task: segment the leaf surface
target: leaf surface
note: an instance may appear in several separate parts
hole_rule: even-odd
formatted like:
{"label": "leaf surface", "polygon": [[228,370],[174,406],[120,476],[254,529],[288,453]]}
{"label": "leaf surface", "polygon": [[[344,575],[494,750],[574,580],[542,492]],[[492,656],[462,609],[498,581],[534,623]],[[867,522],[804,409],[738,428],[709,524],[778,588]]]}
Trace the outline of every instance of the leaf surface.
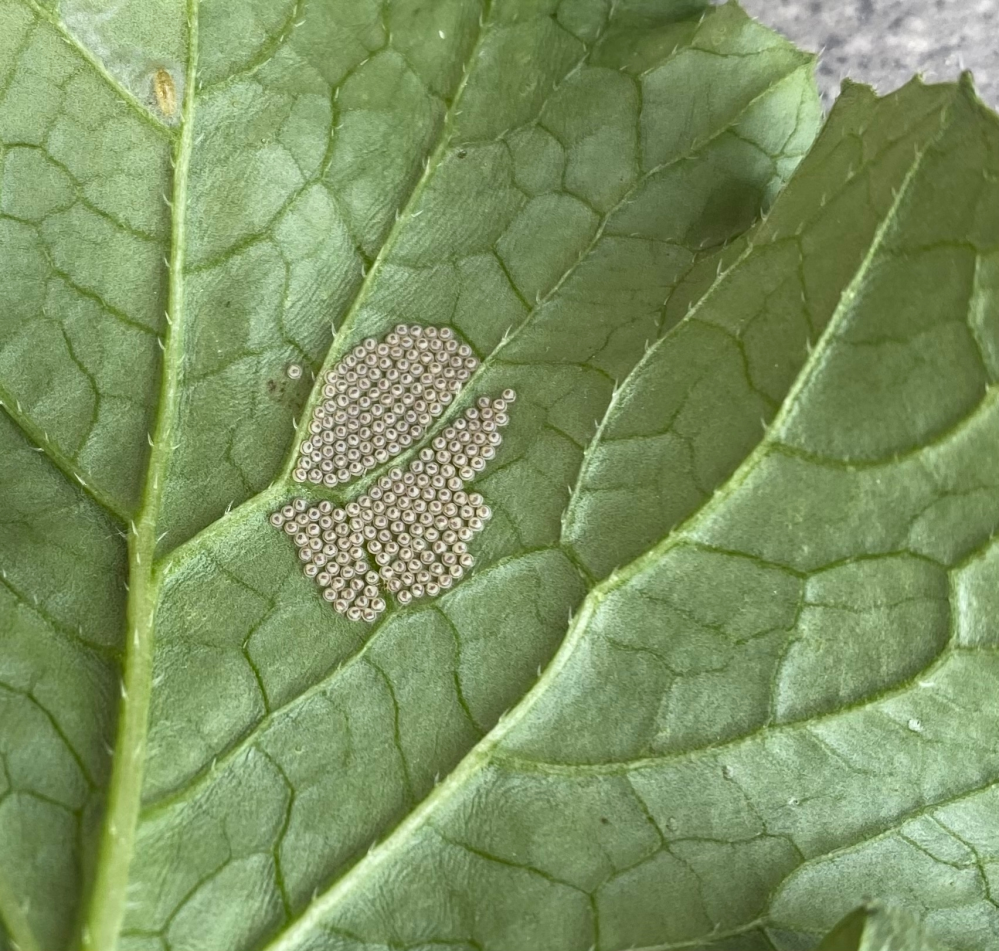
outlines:
{"label": "leaf surface", "polygon": [[[0,589],[0,920],[21,949],[466,949],[810,946],[868,893],[900,898],[924,911],[928,932],[957,947],[987,947],[995,930],[995,568],[999,504],[996,124],[966,88],[910,86],[886,100],[852,87],[787,189],[773,201],[811,144],[819,118],[809,59],[729,5],[701,15],[699,3],[396,3],[121,3],[99,14],[92,0],[0,2],[0,466],[3,585]],[[370,627],[332,613],[265,516],[295,491],[290,472],[311,406],[308,371],[298,383],[283,372],[290,362],[317,373],[401,321],[453,327],[483,362],[447,421],[477,397],[514,386],[519,394],[499,457],[475,483],[496,514],[474,546],[476,570],[443,598],[389,611]],[[326,497],[344,504],[379,472]]]}
{"label": "leaf surface", "polygon": [[934,944],[929,940],[920,917],[909,910],[870,902],[847,916],[825,937],[818,951],[911,951],[934,951]]}

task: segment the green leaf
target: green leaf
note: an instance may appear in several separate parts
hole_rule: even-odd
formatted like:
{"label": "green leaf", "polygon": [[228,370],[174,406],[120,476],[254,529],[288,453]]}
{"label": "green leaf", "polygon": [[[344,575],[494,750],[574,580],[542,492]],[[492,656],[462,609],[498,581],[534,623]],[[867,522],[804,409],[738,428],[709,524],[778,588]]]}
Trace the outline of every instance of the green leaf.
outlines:
{"label": "green leaf", "polygon": [[869,903],[846,916],[826,937],[817,951],[935,951],[935,945],[928,939],[920,917],[910,910],[874,903]]}
{"label": "green leaf", "polygon": [[[917,906],[932,937],[957,948],[988,947],[996,928],[996,739],[999,483],[998,130],[967,87],[912,85],[885,100],[852,86],[781,198],[819,123],[811,60],[728,5],[707,12],[697,0],[520,2],[190,1],[0,0],[0,915],[8,947],[102,951],[397,949],[490,951],[809,946],[869,893]],[[444,597],[390,610],[371,627],[332,612],[266,516],[297,492],[291,473],[316,397],[284,371],[291,362],[317,373],[401,321],[454,328],[483,362],[441,426],[482,395],[518,391],[499,456],[475,482],[496,515],[473,544],[476,569]],[[342,505],[367,490],[381,469],[337,492],[310,491]]]}

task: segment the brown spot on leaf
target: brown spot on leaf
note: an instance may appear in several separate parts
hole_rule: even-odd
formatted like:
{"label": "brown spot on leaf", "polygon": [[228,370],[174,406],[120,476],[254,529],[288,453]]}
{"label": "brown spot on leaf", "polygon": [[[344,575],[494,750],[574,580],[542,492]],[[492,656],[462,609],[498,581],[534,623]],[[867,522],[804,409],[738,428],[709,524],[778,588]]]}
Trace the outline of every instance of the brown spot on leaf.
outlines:
{"label": "brown spot on leaf", "polygon": [[169,118],[175,116],[177,103],[175,84],[170,72],[163,68],[159,68],[153,76],[153,89],[158,108],[164,116]]}

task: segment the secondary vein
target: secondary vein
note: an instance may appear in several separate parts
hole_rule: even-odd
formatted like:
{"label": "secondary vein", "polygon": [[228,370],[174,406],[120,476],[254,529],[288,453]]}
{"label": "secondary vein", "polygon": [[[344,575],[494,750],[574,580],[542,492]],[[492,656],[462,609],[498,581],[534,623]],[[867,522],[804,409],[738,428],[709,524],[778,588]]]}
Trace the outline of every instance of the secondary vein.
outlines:
{"label": "secondary vein", "polygon": [[[436,147],[426,161],[424,171],[414,186],[381,247],[365,278],[338,328],[321,370],[318,375],[306,406],[311,409],[319,399],[324,381],[325,371],[344,355],[346,341],[368,294],[403,229],[419,202],[423,193],[439,167],[450,144],[453,124],[460,112],[460,105],[477,56],[485,36],[492,5],[491,0],[485,0],[480,16],[478,32],[471,46],[463,76],[456,89],[443,120],[440,136]],[[280,478],[284,482],[288,483],[297,455],[297,448],[306,437],[310,420],[308,412],[303,413]]]}
{"label": "secondary vein", "polygon": [[124,509],[98,486],[83,477],[89,475],[51,441],[44,429],[23,412],[16,398],[0,384],[0,408],[33,446],[39,449],[46,458],[72,483],[78,484],[87,495],[101,508],[122,525],[127,524],[128,516]]}

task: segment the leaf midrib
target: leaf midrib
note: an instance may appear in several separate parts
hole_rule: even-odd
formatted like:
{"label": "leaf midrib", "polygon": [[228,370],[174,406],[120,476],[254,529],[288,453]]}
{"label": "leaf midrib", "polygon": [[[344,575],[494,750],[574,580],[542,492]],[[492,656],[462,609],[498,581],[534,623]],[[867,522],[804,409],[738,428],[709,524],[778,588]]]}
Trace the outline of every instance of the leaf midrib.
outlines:
{"label": "leaf midrib", "polygon": [[[151,692],[155,609],[164,574],[156,560],[157,528],[167,470],[172,452],[180,390],[180,372],[183,359],[185,242],[189,169],[193,145],[198,48],[198,0],[187,0],[188,50],[184,100],[172,162],[174,170],[171,203],[172,220],[166,331],[164,337],[160,393],[145,484],[136,521],[128,523],[129,593],[126,608],[126,631],[121,700],[109,788],[89,902],[81,920],[79,945],[83,951],[109,951],[116,947],[124,916],[129,870],[141,805],[142,782]],[[449,141],[449,128],[472,69],[467,68],[448,110],[435,158],[439,158]],[[429,160],[406,205],[411,207],[439,163]],[[487,0],[469,59],[471,64],[483,37],[492,2]],[[127,99],[128,92],[114,84],[101,65],[81,50],[82,55]],[[398,221],[381,248],[376,262],[383,259],[398,228]],[[353,303],[350,314],[358,310],[370,281],[366,281]],[[62,33],[66,29],[55,21]]]}
{"label": "leaf midrib", "polygon": [[116,947],[125,911],[125,900],[140,804],[151,692],[155,609],[160,582],[155,573],[156,532],[166,474],[173,448],[183,354],[187,192],[194,133],[198,47],[198,0],[186,0],[188,52],[179,138],[174,139],[168,295],[159,398],[145,481],[136,521],[130,522],[128,536],[128,592],[121,694],[110,780],[91,890],[81,918],[79,946],[84,951],[112,951]]}

